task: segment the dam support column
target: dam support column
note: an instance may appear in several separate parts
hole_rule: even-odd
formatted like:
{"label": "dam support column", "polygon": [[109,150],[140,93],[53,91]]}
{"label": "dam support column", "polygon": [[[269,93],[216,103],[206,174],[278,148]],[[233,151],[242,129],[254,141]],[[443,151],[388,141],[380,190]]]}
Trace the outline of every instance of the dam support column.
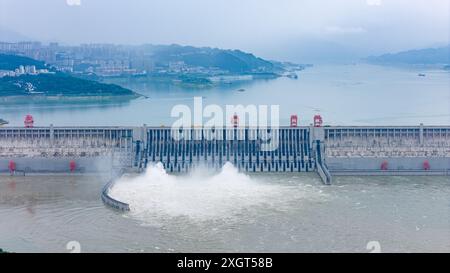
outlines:
{"label": "dam support column", "polygon": [[[318,162],[318,159],[317,152],[322,152],[316,150],[325,146],[323,145],[325,137],[325,132],[324,127],[312,126],[311,124],[310,129],[310,146],[312,150],[312,156],[313,156],[316,163]],[[315,145],[318,143],[320,145]]]}
{"label": "dam support column", "polygon": [[324,157],[323,157],[325,149],[324,141],[325,139],[325,131],[324,127],[320,126],[310,126],[310,140],[311,144],[310,146],[312,150],[312,154],[314,157],[316,170],[320,177],[322,181],[325,185],[331,185],[332,179],[331,175],[326,165]]}
{"label": "dam support column", "polygon": [[139,169],[141,169],[146,168],[148,160],[148,144],[149,146],[148,140],[149,142],[148,133],[148,128],[146,124],[143,124],[142,128],[141,126],[141,132],[140,136],[141,144],[140,142],[141,148],[141,153],[139,165]]}
{"label": "dam support column", "polygon": [[53,146],[54,140],[54,129],[53,124],[50,124],[49,132],[50,144],[52,146]]}
{"label": "dam support column", "polygon": [[419,132],[419,144],[422,145],[423,145],[424,139],[424,132],[423,123],[420,123]]}
{"label": "dam support column", "polygon": [[132,166],[141,170],[144,166],[143,162],[146,157],[147,137],[148,132],[147,131],[147,127],[145,123],[143,126],[139,127],[134,127],[133,130],[133,135],[132,137],[134,157],[133,161]]}

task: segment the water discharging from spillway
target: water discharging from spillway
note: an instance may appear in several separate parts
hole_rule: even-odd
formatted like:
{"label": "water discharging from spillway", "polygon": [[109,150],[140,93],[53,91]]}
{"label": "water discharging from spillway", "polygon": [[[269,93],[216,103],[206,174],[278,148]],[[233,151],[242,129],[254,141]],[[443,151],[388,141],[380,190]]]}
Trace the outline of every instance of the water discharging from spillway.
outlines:
{"label": "water discharging from spillway", "polygon": [[[248,212],[255,208],[273,209],[282,210],[293,203],[302,199],[315,198],[323,198],[324,196],[319,186],[304,185],[298,184],[292,185],[280,184],[275,181],[266,181],[263,177],[257,178],[241,173],[230,163],[226,163],[219,173],[213,174],[209,173],[205,170],[197,170],[187,175],[169,175],[160,163],[148,167],[145,173],[136,177],[122,177],[110,191],[110,195],[116,199],[130,204],[131,215],[144,221],[151,221],[156,217],[186,217],[192,220],[210,220],[228,218]],[[301,202],[294,205],[301,206]]]}

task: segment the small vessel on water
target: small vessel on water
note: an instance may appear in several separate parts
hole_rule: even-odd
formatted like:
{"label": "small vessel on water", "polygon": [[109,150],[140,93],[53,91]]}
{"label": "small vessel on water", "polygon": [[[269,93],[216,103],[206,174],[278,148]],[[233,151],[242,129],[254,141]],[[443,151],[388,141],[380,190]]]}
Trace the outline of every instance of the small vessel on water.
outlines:
{"label": "small vessel on water", "polygon": [[8,124],[9,122],[0,118],[0,126],[2,126]]}
{"label": "small vessel on water", "polygon": [[287,74],[286,77],[293,79],[298,79],[298,75],[297,74],[292,72],[292,73]]}
{"label": "small vessel on water", "polygon": [[245,89],[241,88],[241,89],[236,90],[239,92],[245,92]]}
{"label": "small vessel on water", "polygon": [[418,76],[421,77],[425,77],[427,75],[423,73],[419,73]]}

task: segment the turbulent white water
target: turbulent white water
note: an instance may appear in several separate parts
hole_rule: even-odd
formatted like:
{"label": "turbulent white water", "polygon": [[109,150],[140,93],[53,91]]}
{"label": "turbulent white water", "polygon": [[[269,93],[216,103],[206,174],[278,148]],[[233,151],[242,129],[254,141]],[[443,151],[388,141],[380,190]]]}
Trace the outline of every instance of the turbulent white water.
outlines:
{"label": "turbulent white water", "polygon": [[266,182],[239,172],[231,163],[226,163],[220,173],[212,175],[198,170],[188,175],[182,176],[176,176],[167,174],[162,165],[159,163],[147,168],[145,174],[137,177],[122,177],[110,191],[111,196],[119,200],[130,204],[131,214],[144,221],[160,217],[188,217],[195,220],[208,220],[220,218],[227,218],[244,213],[248,213],[252,208],[263,206],[268,209],[282,210],[291,201],[306,198],[314,198],[323,195],[320,190],[310,186],[294,185],[283,185]]}

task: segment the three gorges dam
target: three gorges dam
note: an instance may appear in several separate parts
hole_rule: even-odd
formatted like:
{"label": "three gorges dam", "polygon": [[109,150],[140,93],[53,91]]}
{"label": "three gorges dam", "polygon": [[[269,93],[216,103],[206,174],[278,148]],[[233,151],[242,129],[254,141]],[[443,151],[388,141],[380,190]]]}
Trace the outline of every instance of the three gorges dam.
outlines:
{"label": "three gorges dam", "polygon": [[[29,173],[78,173],[122,171],[142,171],[150,164],[161,162],[167,172],[187,172],[199,166],[219,170],[226,162],[230,162],[241,171],[248,172],[317,172],[325,184],[331,184],[333,175],[450,175],[450,126],[426,126],[422,124],[415,126],[323,126],[321,117],[317,115],[310,126],[297,126],[297,116],[292,116],[290,125],[275,128],[252,128],[235,126],[219,128],[194,127],[177,131],[167,127],[153,127],[144,125],[139,127],[59,127],[55,126],[35,127],[32,121],[26,121],[24,127],[0,127],[0,172],[15,175],[25,175]],[[269,143],[276,143],[270,150],[263,147]],[[189,138],[182,136],[189,134]]]}

